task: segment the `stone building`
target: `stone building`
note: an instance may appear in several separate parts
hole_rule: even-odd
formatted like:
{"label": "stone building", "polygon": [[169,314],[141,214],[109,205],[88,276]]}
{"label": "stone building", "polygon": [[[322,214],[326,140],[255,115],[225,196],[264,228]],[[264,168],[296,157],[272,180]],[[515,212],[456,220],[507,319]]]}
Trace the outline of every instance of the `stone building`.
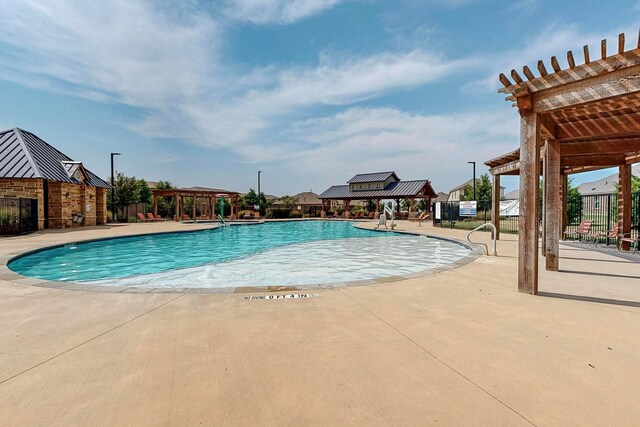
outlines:
{"label": "stone building", "polygon": [[27,198],[37,201],[37,215],[38,229],[53,228],[66,228],[104,224],[107,220],[107,191],[110,185],[84,167],[81,162],[73,160],[30,132],[18,128],[14,128],[0,132],[0,198]]}

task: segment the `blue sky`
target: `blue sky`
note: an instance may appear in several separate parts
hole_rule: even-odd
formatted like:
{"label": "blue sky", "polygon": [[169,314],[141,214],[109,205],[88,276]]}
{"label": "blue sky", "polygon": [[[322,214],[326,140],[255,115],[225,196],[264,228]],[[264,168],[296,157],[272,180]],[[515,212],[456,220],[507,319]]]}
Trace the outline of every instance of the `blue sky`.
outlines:
{"label": "blue sky", "polygon": [[[471,177],[469,161],[483,162],[518,146],[518,114],[498,92],[497,74],[557,55],[562,60],[569,48],[581,59],[581,47],[588,42],[595,50],[603,37],[614,43],[618,33],[626,31],[628,43],[635,43],[640,23],[639,0],[610,2],[599,1],[484,0],[320,0],[154,1],[134,0],[101,2],[0,0],[0,98],[0,128],[22,127],[33,132],[103,177],[109,175],[109,152],[123,152],[116,162],[116,170],[150,180],[168,180],[179,186],[212,186],[242,191],[256,186],[256,170],[262,170],[262,188],[269,194],[283,195],[312,190],[318,193],[361,172],[395,170],[402,179],[430,178],[436,191],[446,191]],[[601,178],[612,171],[576,175],[576,182]],[[503,179],[507,191],[517,187],[517,178]]]}

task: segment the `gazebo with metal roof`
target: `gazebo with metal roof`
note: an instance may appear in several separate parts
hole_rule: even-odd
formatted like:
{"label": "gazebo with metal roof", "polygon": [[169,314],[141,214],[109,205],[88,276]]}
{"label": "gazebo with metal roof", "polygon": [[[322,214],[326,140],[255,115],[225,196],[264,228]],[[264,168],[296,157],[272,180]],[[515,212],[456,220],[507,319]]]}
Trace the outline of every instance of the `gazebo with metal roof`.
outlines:
{"label": "gazebo with metal roof", "polygon": [[[543,229],[542,245],[547,270],[559,270],[559,242],[566,224],[567,175],[574,173],[613,167],[619,167],[618,215],[619,233],[630,233],[631,165],[640,160],[640,36],[636,48],[625,50],[625,35],[620,33],[615,52],[608,56],[606,39],[600,43],[600,59],[591,60],[588,44],[583,47],[584,64],[577,64],[571,51],[567,52],[567,68],[563,69],[555,55],[550,62],[553,71],[549,73],[542,59],[537,63],[538,77],[527,66],[523,66],[524,79],[515,69],[510,72],[511,80],[503,74],[498,77],[504,87],[498,91],[509,95],[505,98],[519,109],[521,128],[520,148],[486,162],[494,178],[493,189],[499,188],[500,175],[520,175],[519,258],[518,291],[533,294],[538,293],[539,179],[541,172],[544,178]],[[493,199],[493,222],[499,226],[499,193],[494,189]]]}
{"label": "gazebo with metal roof", "polygon": [[410,212],[412,211],[414,202],[416,198],[430,199],[438,196],[433,189],[429,180],[417,180],[401,181],[394,171],[372,173],[358,174],[349,180],[346,185],[339,185],[333,186],[324,191],[319,197],[322,201],[322,217],[326,216],[327,207],[331,200],[336,200],[343,201],[345,208],[344,216],[348,216],[349,212],[348,207],[353,200],[376,200],[376,212],[380,212],[380,202],[384,199],[402,199],[406,198],[410,200]]}

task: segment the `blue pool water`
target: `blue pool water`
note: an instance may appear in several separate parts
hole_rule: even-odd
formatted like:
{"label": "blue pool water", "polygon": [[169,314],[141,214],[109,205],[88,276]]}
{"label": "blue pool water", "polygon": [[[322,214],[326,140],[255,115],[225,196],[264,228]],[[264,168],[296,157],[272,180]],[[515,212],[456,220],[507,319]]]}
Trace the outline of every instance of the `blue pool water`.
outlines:
{"label": "blue pool water", "polygon": [[10,269],[25,276],[58,281],[87,281],[110,278],[122,278],[217,263],[245,257],[282,246],[307,242],[357,238],[400,236],[396,233],[383,233],[360,229],[347,222],[337,221],[294,221],[288,222],[276,222],[254,225],[233,226],[195,232],[163,234],[113,239],[64,246],[38,252],[13,260],[9,265]]}

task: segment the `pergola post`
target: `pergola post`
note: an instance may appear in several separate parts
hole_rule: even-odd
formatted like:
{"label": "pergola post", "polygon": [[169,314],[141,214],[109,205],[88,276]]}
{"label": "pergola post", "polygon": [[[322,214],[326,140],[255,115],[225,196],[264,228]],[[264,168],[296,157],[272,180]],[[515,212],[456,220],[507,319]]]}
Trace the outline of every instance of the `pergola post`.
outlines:
{"label": "pergola post", "polygon": [[492,205],[491,222],[494,226],[496,230],[496,234],[495,238],[499,240],[500,232],[500,175],[495,175],[491,176],[493,177],[492,190]]}
{"label": "pergola post", "polygon": [[562,240],[564,236],[564,231],[566,230],[568,217],[568,182],[569,178],[568,175],[563,175],[561,179],[561,183],[562,187],[561,192],[561,224],[558,236],[558,238]]}
{"label": "pergola post", "polygon": [[540,123],[538,115],[529,111],[529,114],[522,114],[521,119],[520,164],[520,190],[519,225],[518,290],[523,293],[538,294],[538,240],[539,231],[538,216],[539,194],[539,159]]}
{"label": "pergola post", "polygon": [[[627,164],[619,166],[618,204],[618,214],[619,232],[621,236],[631,232],[631,165]],[[624,241],[622,249],[626,250],[630,250],[630,243]]]}
{"label": "pergola post", "polygon": [[549,139],[546,143],[544,167],[544,203],[545,225],[543,240],[545,241],[544,252],[546,260],[546,270],[558,271],[559,267],[559,244],[561,207],[560,204],[561,182],[560,169],[560,142],[556,139]]}
{"label": "pergola post", "polygon": [[327,200],[323,199],[320,201],[322,202],[321,207],[321,218],[326,218],[326,201]]}
{"label": "pergola post", "polygon": [[158,213],[158,202],[157,197],[154,193],[153,198],[153,211],[154,217],[157,217]]}
{"label": "pergola post", "polygon": [[192,220],[195,221],[196,219],[196,206],[197,198],[198,197],[194,196],[192,198]]}
{"label": "pergola post", "polygon": [[344,209],[343,216],[345,218],[349,218],[350,216],[350,200],[348,199],[344,199],[343,202]]}

